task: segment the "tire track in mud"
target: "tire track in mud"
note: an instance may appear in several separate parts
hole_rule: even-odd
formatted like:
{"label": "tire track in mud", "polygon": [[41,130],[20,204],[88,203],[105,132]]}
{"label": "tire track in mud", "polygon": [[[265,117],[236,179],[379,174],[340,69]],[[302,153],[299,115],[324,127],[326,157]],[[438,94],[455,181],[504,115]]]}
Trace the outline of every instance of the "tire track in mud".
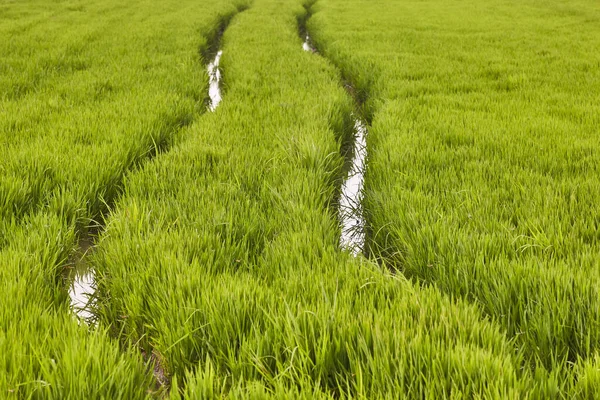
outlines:
{"label": "tire track in mud", "polygon": [[[343,132],[343,143],[339,153],[343,154],[346,175],[342,184],[340,196],[338,203],[338,215],[341,231],[339,244],[342,249],[350,252],[355,256],[365,253],[365,249],[368,227],[365,219],[363,205],[364,178],[368,153],[366,139],[368,134],[369,126],[362,111],[362,102],[358,99],[354,85],[348,79],[342,79],[342,85],[355,104],[355,109],[350,116],[353,122],[353,128],[351,132]],[[305,25],[312,15],[311,9],[315,2],[313,1],[304,5],[306,12],[304,18],[299,20],[299,34],[303,41],[302,46],[303,50],[317,55],[325,59],[339,70],[339,67],[320,52],[314,43]]]}
{"label": "tire track in mud", "polygon": [[[105,231],[107,222],[110,218],[112,210],[124,188],[125,176],[133,170],[153,161],[158,155],[168,152],[175,141],[167,140],[154,146],[145,158],[124,173],[118,187],[118,195],[106,204],[106,210],[100,214],[98,223],[92,219],[92,224],[84,228],[85,232],[79,236],[78,245],[62,270],[62,279],[69,296],[71,310],[80,323],[84,323],[93,327],[97,321],[97,316],[93,313],[98,300],[96,293],[97,287],[95,272],[90,262],[91,257],[98,247],[98,241]],[[222,99],[222,89],[220,59],[223,53],[221,49],[221,39],[228,25],[235,16],[249,8],[245,6],[238,8],[236,12],[221,19],[218,28],[210,39],[204,51],[200,51],[200,55],[206,68],[209,79],[208,92],[205,101],[205,112],[215,112]],[[157,384],[156,391],[168,393],[170,384],[166,370],[162,365],[161,356],[152,352],[149,354],[143,353],[143,357],[148,363]],[[190,124],[193,119],[188,119],[172,132],[171,138],[175,136],[177,131]]]}

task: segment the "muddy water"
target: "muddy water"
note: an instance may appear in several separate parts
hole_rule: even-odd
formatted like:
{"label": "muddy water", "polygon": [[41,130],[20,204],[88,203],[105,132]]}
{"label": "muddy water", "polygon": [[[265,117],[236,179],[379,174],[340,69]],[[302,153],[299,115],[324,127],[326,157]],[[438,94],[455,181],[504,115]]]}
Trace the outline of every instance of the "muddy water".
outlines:
{"label": "muddy water", "polygon": [[77,317],[86,322],[90,322],[93,316],[91,310],[94,300],[93,295],[96,289],[95,274],[93,270],[87,261],[87,257],[93,250],[93,239],[89,237],[81,240],[79,244],[79,249],[69,262],[66,279],[69,285],[69,293],[71,310]]}
{"label": "muddy water", "polygon": [[[362,206],[364,182],[364,174],[366,165],[367,149],[366,144],[367,126],[361,119],[353,115],[354,125],[354,136],[351,166],[346,179],[342,186],[339,208],[339,217],[341,226],[340,247],[349,251],[356,256],[364,251],[365,237],[365,223]],[[317,53],[316,49],[313,45],[309,36],[307,34],[302,45],[303,50],[308,52]]]}
{"label": "muddy water", "polygon": [[209,109],[210,111],[214,111],[217,107],[221,101],[221,91],[220,86],[221,76],[221,72],[219,68],[220,59],[222,55],[222,51],[220,49],[215,56],[214,60],[208,65],[207,69],[209,77],[209,96],[210,100]]}

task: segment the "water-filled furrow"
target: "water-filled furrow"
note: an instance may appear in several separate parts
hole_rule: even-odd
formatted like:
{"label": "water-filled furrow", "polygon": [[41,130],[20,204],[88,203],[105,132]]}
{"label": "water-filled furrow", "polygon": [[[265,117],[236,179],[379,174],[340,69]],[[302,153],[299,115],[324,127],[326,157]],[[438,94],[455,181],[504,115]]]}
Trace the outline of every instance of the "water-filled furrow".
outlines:
{"label": "water-filled furrow", "polygon": [[[89,260],[96,248],[96,240],[102,236],[105,227],[103,223],[92,228],[92,234],[85,235],[79,242],[78,248],[65,269],[65,279],[67,283],[71,309],[79,322],[84,322],[89,325],[95,324],[97,317],[93,312],[97,301],[96,292],[97,288],[96,273]],[[226,20],[222,21],[220,30],[212,40],[212,45],[208,46],[207,52],[202,55],[204,60],[213,60],[206,65],[209,80],[207,111],[214,112],[222,100],[220,62],[223,52],[219,48],[220,40],[231,17],[230,15]],[[170,380],[166,372],[162,357],[153,351],[148,353],[142,351],[142,355],[150,367],[150,372],[154,377],[156,385],[155,390],[168,392],[170,388]],[[102,221],[106,221],[110,218],[108,212],[102,215]],[[159,152],[146,158],[145,162],[151,161]],[[240,8],[238,12],[244,11],[246,8]],[[211,51],[215,51],[213,59]]]}
{"label": "water-filled furrow", "polygon": [[218,50],[213,61],[208,64],[207,70],[209,77],[209,98],[210,102],[208,107],[211,112],[215,110],[218,106],[222,99],[220,86],[221,80],[221,72],[219,67],[220,59],[222,55],[222,50]]}
{"label": "water-filled furrow", "polygon": [[71,308],[77,317],[85,322],[90,323],[93,317],[91,310],[93,304],[93,297],[95,290],[95,276],[93,270],[88,270],[90,271],[76,272],[69,290]]}
{"label": "water-filled furrow", "polygon": [[316,50],[313,46],[310,40],[310,38],[308,34],[306,34],[305,37],[305,39],[302,45],[303,50],[309,52],[316,52]]}
{"label": "water-filled furrow", "polygon": [[[354,123],[352,147],[352,151],[348,152],[350,168],[341,188],[341,193],[339,203],[338,214],[341,227],[340,247],[351,252],[356,256],[362,253],[364,249],[366,233],[365,228],[366,226],[364,216],[362,203],[367,153],[366,138],[368,131],[366,123],[355,112],[352,116]],[[318,53],[312,42],[310,37],[307,33],[303,32],[305,36],[302,46],[303,50],[312,53]],[[345,88],[350,92],[354,89],[350,86]]]}
{"label": "water-filled furrow", "polygon": [[88,261],[90,255],[94,249],[94,238],[89,234],[80,240],[78,246],[78,250],[72,257],[66,269],[66,277],[68,282],[70,302],[71,309],[80,321],[84,321],[88,324],[92,322],[94,316],[91,310],[94,304],[94,295],[96,286],[94,270],[89,265]]}
{"label": "water-filled furrow", "polygon": [[69,291],[69,295],[71,300],[71,307],[74,313],[81,319],[88,322],[93,316],[93,315],[90,309],[93,304],[93,295],[95,291],[95,277],[93,269],[88,271],[76,272],[73,282]]}
{"label": "water-filled furrow", "polygon": [[367,128],[365,123],[359,118],[354,118],[354,139],[351,166],[346,179],[342,186],[341,195],[339,205],[339,215],[341,226],[340,246],[350,251],[356,256],[363,251],[365,242],[365,222],[362,203],[363,198],[364,176],[367,152],[366,142]]}
{"label": "water-filled furrow", "polygon": [[[78,250],[70,261],[66,272],[69,289],[70,305],[73,312],[79,319],[89,324],[93,323],[94,317],[92,311],[94,304],[96,287],[95,272],[87,260],[94,250],[95,240],[101,232],[97,232],[94,236],[87,236],[79,241]],[[217,108],[222,99],[221,92],[221,73],[219,64],[222,54],[222,50],[218,50],[215,55],[214,59],[207,65],[207,70],[209,78],[208,96],[209,98],[208,110],[212,112]],[[221,33],[217,38],[217,43],[220,39]]]}

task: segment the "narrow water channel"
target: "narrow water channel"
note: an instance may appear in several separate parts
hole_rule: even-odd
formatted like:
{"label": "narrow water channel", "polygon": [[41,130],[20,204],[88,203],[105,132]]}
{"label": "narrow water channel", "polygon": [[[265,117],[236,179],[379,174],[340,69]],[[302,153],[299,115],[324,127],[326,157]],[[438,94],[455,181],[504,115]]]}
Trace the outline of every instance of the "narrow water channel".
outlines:
{"label": "narrow water channel", "polygon": [[344,249],[351,251],[355,256],[359,254],[364,250],[365,238],[365,224],[362,201],[363,197],[365,164],[367,155],[366,139],[367,131],[366,125],[360,118],[354,118],[354,138],[351,167],[345,180],[342,186],[339,208],[339,216],[342,230],[340,240],[340,246]]}
{"label": "narrow water channel", "polygon": [[[366,138],[368,131],[367,126],[362,119],[353,114],[354,128],[350,167],[346,178],[342,186],[338,213],[341,226],[340,247],[345,250],[350,251],[353,255],[357,256],[363,252],[365,243],[365,222],[362,203],[363,198],[364,178],[367,154]],[[317,53],[316,49],[313,45],[309,35],[306,34],[305,39],[302,45],[303,50],[308,52]]]}
{"label": "narrow water channel", "polygon": [[305,35],[305,40],[302,45],[304,51],[311,52],[316,52],[316,50],[311,44],[309,35]]}
{"label": "narrow water channel", "polygon": [[73,282],[69,291],[69,293],[71,300],[71,307],[76,315],[85,321],[89,321],[93,315],[90,309],[93,304],[93,296],[95,289],[95,277],[92,269],[88,271],[77,272]]}
{"label": "narrow water channel", "polygon": [[221,80],[221,72],[219,68],[219,65],[222,54],[222,50],[219,50],[216,54],[214,60],[207,65],[207,70],[209,77],[209,100],[210,98],[209,108],[210,112],[215,111],[221,101],[221,90],[220,86]]}
{"label": "narrow water channel", "polygon": [[[80,320],[90,323],[93,319],[92,309],[94,305],[94,294],[96,289],[95,270],[89,265],[88,258],[94,248],[94,238],[90,237],[86,237],[79,242],[79,249],[70,261],[67,269],[66,278],[69,288],[70,305],[73,312]],[[221,73],[219,65],[222,53],[220,49],[216,54],[212,62],[208,64],[207,69],[209,77],[209,102],[208,109],[212,112],[217,108],[221,101]]]}
{"label": "narrow water channel", "polygon": [[67,271],[68,271],[67,280],[69,284],[69,289],[70,305],[73,312],[79,319],[87,323],[91,322],[93,315],[91,308],[94,306],[94,294],[96,289],[95,274],[93,268],[90,267],[88,260],[90,255],[94,249],[94,239],[91,237],[85,237],[79,241],[79,249],[73,256],[69,263]]}

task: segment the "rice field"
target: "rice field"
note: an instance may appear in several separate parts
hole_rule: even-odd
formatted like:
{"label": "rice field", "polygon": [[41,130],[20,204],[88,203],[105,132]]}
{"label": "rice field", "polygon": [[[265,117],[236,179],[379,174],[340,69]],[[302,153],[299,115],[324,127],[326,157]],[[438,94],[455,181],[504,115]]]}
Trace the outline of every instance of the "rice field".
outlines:
{"label": "rice field", "polygon": [[598,136],[600,117],[600,5],[590,0],[461,0],[258,0],[152,1],[0,0],[0,398],[53,399],[284,399],[463,399],[563,399],[600,397],[600,194]]}

